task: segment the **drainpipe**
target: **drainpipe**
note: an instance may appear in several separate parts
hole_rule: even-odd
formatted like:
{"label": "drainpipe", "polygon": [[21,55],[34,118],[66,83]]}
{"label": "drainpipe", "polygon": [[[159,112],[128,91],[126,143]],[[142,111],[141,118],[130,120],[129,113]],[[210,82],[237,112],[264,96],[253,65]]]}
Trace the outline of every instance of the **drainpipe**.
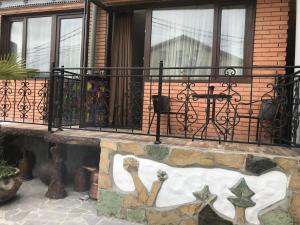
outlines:
{"label": "drainpipe", "polygon": [[89,66],[91,67],[95,67],[95,46],[96,42],[97,24],[97,18],[98,6],[94,4],[93,7],[92,21],[91,40],[91,47],[90,51]]}
{"label": "drainpipe", "polygon": [[[295,65],[298,66],[300,65],[300,0],[296,0],[296,30],[295,47]],[[299,125],[297,132],[297,141],[296,139],[297,144],[300,144],[300,127]],[[297,68],[296,70],[298,70]]]}
{"label": "drainpipe", "polygon": [[84,43],[83,60],[83,67],[87,67],[88,65],[88,58],[89,40],[89,34],[90,16],[90,0],[85,0],[84,13]]}

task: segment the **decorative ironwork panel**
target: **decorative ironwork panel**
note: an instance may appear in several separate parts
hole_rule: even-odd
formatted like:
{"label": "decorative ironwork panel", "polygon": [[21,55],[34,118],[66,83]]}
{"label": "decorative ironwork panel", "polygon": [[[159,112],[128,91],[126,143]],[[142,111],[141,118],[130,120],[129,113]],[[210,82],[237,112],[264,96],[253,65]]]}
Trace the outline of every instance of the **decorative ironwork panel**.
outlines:
{"label": "decorative ironwork panel", "polygon": [[40,100],[39,101],[37,106],[37,110],[39,114],[40,114],[39,119],[45,122],[46,122],[48,115],[48,82],[49,81],[45,80],[40,84],[40,89],[38,91],[38,96]]}
{"label": "decorative ironwork panel", "polygon": [[81,82],[80,79],[76,78],[70,78],[66,77],[64,81],[63,96],[63,111],[62,124],[66,126],[79,125],[79,119],[80,113],[79,109],[80,97],[80,86]]}
{"label": "decorative ironwork panel", "polygon": [[233,136],[233,132],[235,127],[239,124],[240,120],[240,118],[236,116],[237,113],[236,108],[236,104],[240,102],[241,102],[242,98],[241,94],[237,91],[236,90],[237,86],[237,82],[233,80],[236,76],[236,70],[233,68],[228,68],[224,70],[225,77],[227,78],[226,81],[221,83],[221,86],[226,88],[224,90],[220,92],[220,94],[226,96],[225,98],[219,98],[218,101],[222,103],[217,112],[216,117],[216,122],[219,126],[219,130],[221,130],[223,137],[224,135],[224,140],[228,140],[228,137]]}
{"label": "decorative ironwork panel", "polygon": [[87,77],[85,81],[85,94],[84,105],[85,113],[84,118],[85,118],[84,122],[85,122],[84,126],[92,126],[107,127],[108,125],[109,116],[108,111],[109,111],[108,107],[109,89],[108,84],[108,79],[100,76],[98,77],[94,76],[92,77]]}
{"label": "decorative ironwork panel", "polygon": [[13,103],[11,99],[11,95],[13,92],[13,83],[12,81],[2,80],[1,83],[2,84],[0,90],[0,97],[1,95],[0,102],[0,115],[5,121],[5,118],[9,116],[8,112],[10,112]]}
{"label": "decorative ironwork panel", "polygon": [[198,120],[198,116],[195,107],[194,109],[193,101],[196,101],[195,100],[192,95],[197,93],[193,90],[193,87],[195,87],[195,83],[189,80],[185,82],[180,83],[183,88],[177,95],[177,100],[181,105],[178,110],[176,114],[176,118],[178,123],[180,124],[180,128],[179,131],[184,133],[185,136],[189,136],[187,135],[193,133],[195,128],[193,126],[197,121]]}
{"label": "decorative ironwork panel", "polygon": [[29,87],[29,83],[26,79],[25,81],[21,81],[21,86],[17,93],[21,98],[20,99],[17,104],[17,108],[20,114],[20,118],[24,120],[27,119],[28,119],[28,114],[32,107],[32,101],[29,100],[29,96],[30,97],[32,92],[30,88]]}

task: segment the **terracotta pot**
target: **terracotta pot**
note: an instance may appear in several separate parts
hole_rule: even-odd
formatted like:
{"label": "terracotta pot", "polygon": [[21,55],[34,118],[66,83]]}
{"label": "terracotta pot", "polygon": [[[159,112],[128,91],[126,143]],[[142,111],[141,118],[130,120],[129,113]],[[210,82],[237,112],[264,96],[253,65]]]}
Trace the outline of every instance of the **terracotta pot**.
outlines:
{"label": "terracotta pot", "polygon": [[98,199],[97,195],[98,191],[98,184],[96,183],[91,183],[90,189],[89,192],[89,197],[96,200]]}
{"label": "terracotta pot", "polygon": [[93,199],[97,199],[98,195],[97,197],[98,189],[98,178],[99,170],[95,170],[91,172],[91,183],[89,193],[89,197]]}
{"label": "terracotta pot", "polygon": [[96,171],[91,172],[91,177],[90,182],[93,183],[98,183],[98,180],[99,170],[94,170]]}
{"label": "terracotta pot", "polygon": [[83,168],[80,168],[76,170],[74,177],[74,190],[78,192],[82,192],[90,190],[89,189],[89,175],[88,171]]}
{"label": "terracotta pot", "polygon": [[18,175],[19,175],[19,169],[15,168],[16,171],[15,171],[14,175],[13,175],[6,177],[0,178],[0,203],[2,203],[9,200],[15,196],[20,187],[22,183],[22,182]]}
{"label": "terracotta pot", "polygon": [[24,180],[31,180],[33,178],[32,171],[32,165],[31,165],[29,160],[25,157],[19,161],[20,178]]}

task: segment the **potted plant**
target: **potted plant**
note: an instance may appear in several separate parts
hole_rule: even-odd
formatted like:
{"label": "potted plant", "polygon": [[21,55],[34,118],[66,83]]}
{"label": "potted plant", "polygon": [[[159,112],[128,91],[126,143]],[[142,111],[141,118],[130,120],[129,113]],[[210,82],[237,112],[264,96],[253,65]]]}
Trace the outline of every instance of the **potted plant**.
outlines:
{"label": "potted plant", "polygon": [[[20,187],[22,183],[18,176],[19,172],[19,169],[11,166],[7,164],[4,160],[3,142],[4,136],[2,132],[1,125],[0,123],[0,204],[14,197]],[[36,72],[36,70],[26,69],[25,66],[24,61],[13,55],[0,56],[0,80],[10,80],[23,79]]]}

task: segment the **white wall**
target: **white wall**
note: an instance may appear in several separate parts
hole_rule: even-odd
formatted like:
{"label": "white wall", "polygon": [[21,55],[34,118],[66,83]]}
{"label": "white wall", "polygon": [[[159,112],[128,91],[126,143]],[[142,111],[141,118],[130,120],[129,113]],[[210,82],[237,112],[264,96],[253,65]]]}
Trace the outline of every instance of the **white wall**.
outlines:
{"label": "white wall", "polygon": [[131,175],[123,168],[123,160],[128,157],[134,158],[139,161],[139,167],[138,174],[146,188],[150,191],[152,184],[157,178],[157,170],[163,170],[168,174],[168,178],[164,183],[156,199],[156,207],[168,207],[175,206],[195,201],[197,199],[193,196],[193,192],[201,191],[205,185],[209,186],[211,193],[217,195],[217,199],[212,205],[218,213],[233,220],[235,215],[235,210],[233,205],[229,202],[227,198],[233,196],[229,189],[238,183],[241,178],[245,179],[250,188],[256,194],[251,198],[257,205],[246,209],[246,220],[252,224],[259,225],[258,215],[260,211],[282,200],[286,197],[286,192],[288,184],[288,179],[286,175],[279,171],[271,171],[260,176],[248,175],[243,174],[237,171],[229,170],[218,168],[203,168],[199,167],[179,168],[169,166],[152,160],[135,157],[131,155],[127,156],[117,154],[114,156],[113,173],[114,182],[119,189],[126,192],[133,192],[135,188]]}

